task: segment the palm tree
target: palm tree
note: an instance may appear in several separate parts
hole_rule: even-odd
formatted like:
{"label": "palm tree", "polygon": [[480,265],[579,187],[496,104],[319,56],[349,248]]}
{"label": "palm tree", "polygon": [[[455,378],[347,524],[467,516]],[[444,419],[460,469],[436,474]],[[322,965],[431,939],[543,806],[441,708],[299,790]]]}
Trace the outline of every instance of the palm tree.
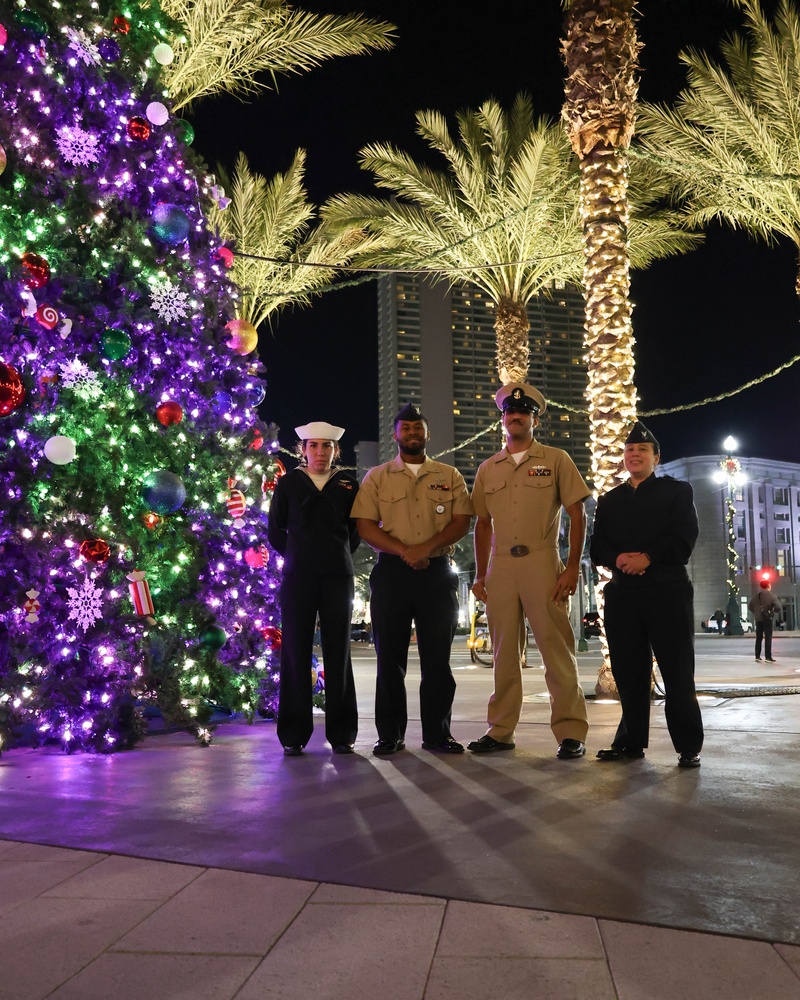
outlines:
{"label": "palm tree", "polygon": [[[534,118],[530,98],[520,94],[507,115],[495,100],[488,100],[477,110],[458,113],[458,137],[451,136],[445,118],[436,111],[420,111],[416,116],[418,134],[446,161],[447,169],[437,171],[388,144],[372,144],[360,152],[361,166],[373,172],[376,185],[393,193],[391,200],[353,194],[336,196],[322,207],[324,227],[335,232],[345,227],[360,228],[372,239],[360,256],[360,262],[424,273],[450,284],[472,284],[482,289],[494,304],[498,375],[501,382],[526,379],[529,363],[529,324],[526,305],[553,281],[580,282],[582,271],[577,164],[562,129],[554,123]],[[664,217],[656,213],[638,220],[632,235],[642,263],[685,247],[685,239]]]}
{"label": "palm tree", "polygon": [[[630,282],[628,168],[626,152],[633,134],[638,81],[636,77],[638,49],[633,0],[570,0],[562,53],[567,67],[564,113],[572,147],[580,160],[580,199],[583,236],[586,346],[588,350],[588,389],[592,478],[597,492],[603,493],[616,484],[626,429],[636,417]],[[598,694],[616,694],[605,637],[601,637],[604,658],[596,684]],[[602,591],[609,575],[601,571],[597,605],[602,609]]]}
{"label": "palm tree", "polygon": [[573,0],[569,7],[563,48],[567,71],[564,112],[572,147],[580,161],[580,196],[584,262],[583,282],[586,302],[586,342],[589,360],[589,399],[592,472],[595,489],[601,494],[616,483],[624,431],[636,417],[630,283],[628,164],[626,154],[634,129],[638,43],[635,29],[634,0]]}
{"label": "palm tree", "polygon": [[160,0],[164,13],[180,25],[182,33],[174,38],[174,59],[165,67],[164,78],[175,113],[201,98],[224,92],[253,96],[269,86],[265,78],[281,73],[304,72],[335,56],[361,54],[371,50],[391,48],[394,26],[358,15],[317,15],[293,8],[283,0]]}
{"label": "palm tree", "polygon": [[364,244],[363,234],[346,230],[327,239],[323,238],[310,227],[317,213],[308,200],[303,183],[306,153],[298,149],[287,172],[268,179],[252,172],[244,154],[239,153],[232,180],[220,169],[217,173],[231,196],[230,205],[223,210],[217,202],[208,213],[209,223],[225,242],[233,243],[237,251],[233,259],[233,277],[241,292],[236,315],[256,328],[287,305],[308,305],[314,292],[329,287],[338,267],[346,265]]}
{"label": "palm tree", "polygon": [[[768,20],[757,0],[734,0],[743,11],[747,35],[735,34],[720,46],[727,68],[713,63],[708,57],[692,49],[680,57],[688,69],[687,86],[673,110],[641,104],[639,130],[642,147],[672,174],[674,193],[688,205],[691,220],[701,226],[716,218],[770,242],[780,235],[790,239],[800,251],[800,198],[797,193],[800,176],[800,15],[794,3],[779,0],[772,23]],[[800,296],[800,272],[795,287]]]}

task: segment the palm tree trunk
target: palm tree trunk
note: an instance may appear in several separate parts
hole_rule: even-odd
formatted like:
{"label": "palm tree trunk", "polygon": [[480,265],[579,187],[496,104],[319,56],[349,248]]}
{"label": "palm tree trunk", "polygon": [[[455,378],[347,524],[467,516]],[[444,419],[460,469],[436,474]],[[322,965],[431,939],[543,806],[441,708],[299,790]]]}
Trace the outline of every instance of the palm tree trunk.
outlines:
{"label": "palm tree trunk", "polygon": [[501,299],[495,311],[496,356],[498,373],[501,384],[512,382],[525,382],[527,378],[530,351],[529,340],[530,325],[526,309],[522,304],[509,299]]}
{"label": "palm tree trunk", "polygon": [[[627,149],[633,133],[638,45],[634,17],[634,0],[572,0],[567,18],[564,52],[567,70],[564,113],[573,148],[580,158],[586,314],[585,330],[589,375],[587,391],[590,422],[591,469],[595,491],[602,494],[617,483],[626,432],[636,414],[628,248]],[[597,695],[616,695],[605,636],[601,637],[603,661],[596,684]],[[598,589],[598,605],[602,613],[602,591],[607,580],[602,577]]]}

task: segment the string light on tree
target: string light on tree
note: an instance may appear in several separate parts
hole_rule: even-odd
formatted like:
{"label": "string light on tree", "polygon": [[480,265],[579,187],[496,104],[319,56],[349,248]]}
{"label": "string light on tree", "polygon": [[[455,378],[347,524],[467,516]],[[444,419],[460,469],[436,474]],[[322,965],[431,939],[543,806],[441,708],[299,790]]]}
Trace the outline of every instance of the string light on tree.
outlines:
{"label": "string light on tree", "polygon": [[[175,115],[163,73],[181,31],[155,3],[112,9],[89,0],[65,3],[14,5],[0,59],[0,96],[4,121],[13,123],[13,144],[5,135],[0,207],[4,233],[0,256],[0,325],[6,324],[0,368],[0,478],[5,492],[0,511],[0,591],[8,596],[0,615],[8,639],[0,685],[0,732],[4,752],[18,733],[34,731],[39,741],[58,740],[65,749],[107,752],[132,747],[145,733],[142,702],[157,700],[165,718],[204,739],[213,701],[250,714],[276,699],[277,681],[265,655],[262,622],[277,619],[278,560],[249,569],[242,552],[266,535],[266,501],[248,508],[246,539],[219,506],[220,468],[243,484],[275,473],[273,450],[250,450],[254,434],[274,438],[258,419],[252,402],[263,390],[263,370],[257,356],[243,357],[225,346],[225,324],[236,317],[242,296],[217,252],[222,242],[208,224],[215,181],[187,146],[192,128]],[[227,638],[217,649],[198,641],[211,622]],[[196,666],[182,670],[189,650]]]}
{"label": "string light on tree", "polygon": [[743,635],[743,629],[741,621],[741,602],[737,579],[737,570],[738,554],[736,550],[736,511],[735,502],[736,492],[747,480],[746,474],[742,471],[740,462],[732,453],[738,449],[738,441],[729,435],[722,444],[726,454],[713,476],[715,482],[726,487],[724,498],[725,509],[726,543],[727,598],[726,607],[727,626],[726,630],[728,635]]}

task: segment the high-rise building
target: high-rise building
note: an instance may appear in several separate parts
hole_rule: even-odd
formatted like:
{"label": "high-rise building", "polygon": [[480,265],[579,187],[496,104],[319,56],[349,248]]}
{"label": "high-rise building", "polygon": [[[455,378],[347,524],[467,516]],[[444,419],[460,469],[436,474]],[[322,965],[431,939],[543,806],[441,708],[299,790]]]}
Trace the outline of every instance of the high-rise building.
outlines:
{"label": "high-rise building", "polygon": [[[407,401],[417,402],[431,423],[431,440],[428,453],[456,465],[471,485],[477,466],[503,444],[493,396],[499,386],[495,353],[494,308],[486,293],[473,285],[451,288],[417,275],[386,275],[379,279],[379,461],[387,461],[397,453],[392,437],[392,418]],[[587,380],[583,341],[584,303],[578,288],[548,288],[528,304],[531,355],[528,381],[544,393],[549,405],[535,436],[540,442],[566,449],[585,476],[589,468],[588,419],[584,394]]]}

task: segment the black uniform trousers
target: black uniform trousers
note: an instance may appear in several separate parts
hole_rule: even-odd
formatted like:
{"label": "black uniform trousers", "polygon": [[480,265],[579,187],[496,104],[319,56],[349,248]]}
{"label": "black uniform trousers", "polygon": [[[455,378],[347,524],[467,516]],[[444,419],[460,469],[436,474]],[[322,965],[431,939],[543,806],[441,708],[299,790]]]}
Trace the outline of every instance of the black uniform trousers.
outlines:
{"label": "black uniform trousers", "polygon": [[683,754],[699,753],[703,744],[703,726],[694,683],[694,654],[693,587],[688,579],[640,587],[613,579],[604,588],[604,622],[614,676],[620,696],[622,716],[613,744],[618,747],[645,748],[649,742],[652,661],[655,656],[665,687],[665,716],[671,739],[677,752]]}
{"label": "black uniform trousers", "polygon": [[458,616],[457,575],[451,570],[449,556],[434,557],[426,570],[415,570],[406,565],[399,556],[381,553],[370,577],[372,626],[377,655],[376,726],[379,739],[404,740],[407,721],[407,703],[405,681],[412,625],[415,621],[421,673],[420,704],[423,742],[438,742],[450,736],[451,711],[456,687],[450,665],[450,654]]}
{"label": "black uniform trousers", "polygon": [[755,658],[761,658],[762,640],[765,648],[765,659],[772,660],[772,654],[773,620],[770,618],[756,621],[755,644]]}
{"label": "black uniform trousers", "polygon": [[282,746],[306,746],[314,732],[311,675],[313,643],[317,613],[319,616],[325,687],[325,735],[331,746],[355,743],[358,728],[356,696],[350,648],[352,603],[354,594],[353,577],[348,575],[314,575],[304,573],[283,575],[280,592],[282,624],[281,668],[277,733]]}

